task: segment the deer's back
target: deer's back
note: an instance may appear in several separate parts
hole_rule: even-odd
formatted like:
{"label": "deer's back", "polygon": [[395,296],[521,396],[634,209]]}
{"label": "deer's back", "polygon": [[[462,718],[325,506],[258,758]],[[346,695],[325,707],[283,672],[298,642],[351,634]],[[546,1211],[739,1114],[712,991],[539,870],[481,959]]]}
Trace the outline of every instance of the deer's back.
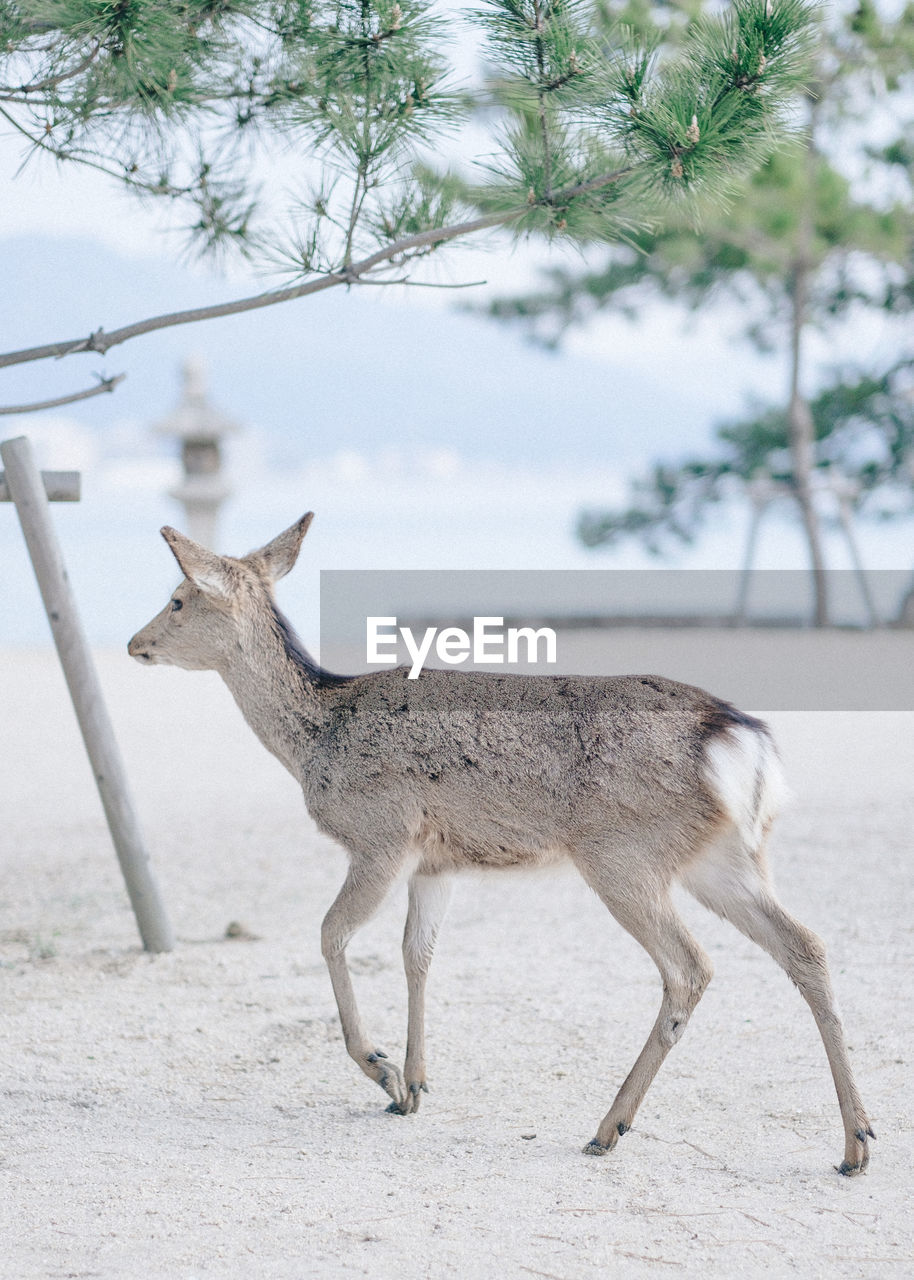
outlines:
{"label": "deer's back", "polygon": [[712,822],[720,807],[705,778],[705,748],[709,739],[735,725],[763,726],[701,690],[657,676],[553,677],[426,671],[413,681],[401,668],[364,675],[326,692],[324,726],[303,782],[308,808],[320,826],[349,846],[406,838],[422,847],[429,865],[515,866],[536,864],[561,857],[611,832],[619,844],[630,838],[691,849],[696,833]]}

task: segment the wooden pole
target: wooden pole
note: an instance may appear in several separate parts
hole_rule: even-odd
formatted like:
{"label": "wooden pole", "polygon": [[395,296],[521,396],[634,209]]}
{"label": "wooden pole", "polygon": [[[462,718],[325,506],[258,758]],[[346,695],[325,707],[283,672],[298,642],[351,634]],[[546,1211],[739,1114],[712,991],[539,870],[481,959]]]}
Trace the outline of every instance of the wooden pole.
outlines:
{"label": "wooden pole", "polygon": [[84,635],[60,549],[49,514],[46,493],[27,438],[21,437],[0,443],[0,454],[6,469],[6,481],[20,521],[112,837],[144,947],[152,953],[173,950],[174,938],[150,865],[128,789],[125,772],[91,655]]}

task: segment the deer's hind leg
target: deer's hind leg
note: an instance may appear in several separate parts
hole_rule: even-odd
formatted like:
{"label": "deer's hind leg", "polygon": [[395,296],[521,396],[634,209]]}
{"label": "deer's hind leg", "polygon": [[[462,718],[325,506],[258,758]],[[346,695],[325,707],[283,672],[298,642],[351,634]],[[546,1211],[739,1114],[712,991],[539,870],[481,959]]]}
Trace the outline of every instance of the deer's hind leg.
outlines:
{"label": "deer's hind leg", "polygon": [[852,1073],[842,1023],[832,988],[822,939],[791,916],[777,900],[768,877],[762,849],[749,849],[735,830],[726,834],[680,876],[683,883],[703,904],[728,921],[770,954],[796,985],[812,1011],[826,1051],[839,1102],[845,1134],[845,1154],[838,1171],[848,1176],[864,1171],[869,1160],[868,1138],[874,1136]]}
{"label": "deer's hind leg", "polygon": [[613,861],[610,866],[597,858],[577,861],[582,874],[621,925],[646,949],[660,972],[663,988],[660,1012],[642,1050],[590,1143],[584,1149],[585,1154],[604,1155],[630,1127],[640,1104],[670,1049],[680,1038],[713,973],[710,960],[682,922],[670,900],[668,884],[640,881],[627,875],[627,864]]}

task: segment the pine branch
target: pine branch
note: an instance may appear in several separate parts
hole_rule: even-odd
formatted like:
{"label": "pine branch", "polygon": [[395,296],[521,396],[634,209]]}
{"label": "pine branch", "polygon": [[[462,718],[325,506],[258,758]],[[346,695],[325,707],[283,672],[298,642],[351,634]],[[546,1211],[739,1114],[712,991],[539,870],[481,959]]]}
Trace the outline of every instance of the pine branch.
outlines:
{"label": "pine branch", "polygon": [[[735,15],[701,24],[680,40],[678,60],[660,63],[650,42],[598,33],[589,0],[488,0],[480,19],[496,71],[490,102],[499,116],[500,148],[478,187],[415,167],[464,110],[469,97],[449,90],[443,53],[449,22],[426,0],[181,0],[40,0],[58,22],[39,38],[21,19],[21,7],[0,2],[0,60],[13,68],[2,79],[28,87],[27,100],[0,106],[0,112],[37,154],[92,167],[144,195],[188,202],[194,213],[186,231],[202,250],[262,248],[296,270],[289,286],[233,301],[155,316],[118,329],[0,355],[0,367],[81,352],[103,352],[142,333],[269,306],[344,284],[385,284],[449,241],[503,225],[517,234],[564,235],[581,244],[643,235],[663,201],[705,187],[715,192],[770,150],[786,96],[797,85],[809,0],[735,0]],[[282,237],[264,226],[245,144],[254,132],[321,166],[318,198],[304,201]]]}
{"label": "pine branch", "polygon": [[[350,266],[347,270],[330,272],[292,287],[219,304],[161,315],[127,325],[107,333],[100,328],[87,337],[60,341],[0,355],[0,368],[52,358],[56,359],[77,353],[92,352],[103,354],[112,348],[140,335],[162,329],[259,309],[324,291],[335,286],[359,284],[362,278],[383,265],[419,249],[439,246],[453,240],[512,223],[528,215],[531,209],[526,206],[492,213],[451,226],[433,228],[401,239],[382,248]],[[581,184],[560,195],[563,200],[612,186],[631,173],[627,167]]]}
{"label": "pine branch", "polygon": [[552,201],[552,168],[551,143],[546,104],[547,95],[544,41],[542,33],[544,20],[539,0],[534,0],[536,64],[539,83],[537,87],[538,111],[543,150],[544,178],[544,193],[548,201]]}

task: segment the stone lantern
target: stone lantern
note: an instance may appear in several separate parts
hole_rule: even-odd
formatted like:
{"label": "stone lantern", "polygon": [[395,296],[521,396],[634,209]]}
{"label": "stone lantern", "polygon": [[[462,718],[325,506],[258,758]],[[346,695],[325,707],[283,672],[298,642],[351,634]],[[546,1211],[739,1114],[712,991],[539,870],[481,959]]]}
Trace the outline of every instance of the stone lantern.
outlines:
{"label": "stone lantern", "polygon": [[182,482],[169,494],[184,506],[184,533],[210,549],[215,549],[217,519],[222,505],[231,492],[222,472],[222,441],[239,430],[239,425],[224,415],[207,400],[203,365],[198,360],[187,360],[182,367],[182,393],[176,409],[153,427],[154,434],[177,438],[181,443],[181,455],[184,473]]}

